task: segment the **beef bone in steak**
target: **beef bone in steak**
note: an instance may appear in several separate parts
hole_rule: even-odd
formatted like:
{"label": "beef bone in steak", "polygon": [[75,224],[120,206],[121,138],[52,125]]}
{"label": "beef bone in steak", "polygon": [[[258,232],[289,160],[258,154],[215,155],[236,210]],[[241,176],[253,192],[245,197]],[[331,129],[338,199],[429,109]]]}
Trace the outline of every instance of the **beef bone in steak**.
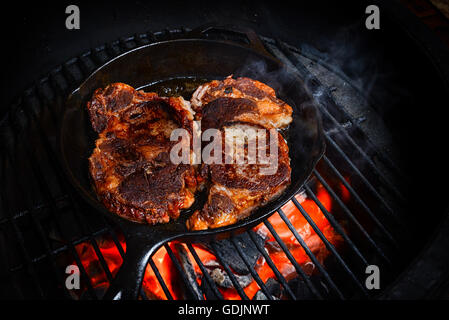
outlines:
{"label": "beef bone in steak", "polygon": [[172,129],[185,128],[191,133],[192,127],[193,113],[188,102],[181,97],[164,98],[154,94],[136,90],[126,84],[114,83],[103,89],[97,89],[87,106],[93,128],[99,134],[94,151],[89,159],[89,167],[98,197],[110,211],[134,221],[152,224],[166,222],[179,216],[180,210],[190,207],[194,201],[194,194],[197,188],[196,172],[194,167],[188,164],[175,165],[170,160],[170,150],[177,142],[169,141]]}

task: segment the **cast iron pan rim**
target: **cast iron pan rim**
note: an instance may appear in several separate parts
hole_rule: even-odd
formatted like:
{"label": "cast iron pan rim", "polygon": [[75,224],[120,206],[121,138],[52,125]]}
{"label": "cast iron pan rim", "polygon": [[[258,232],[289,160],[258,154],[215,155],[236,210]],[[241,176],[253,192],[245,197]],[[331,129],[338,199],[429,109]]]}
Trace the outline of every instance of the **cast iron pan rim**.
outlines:
{"label": "cast iron pan rim", "polygon": [[[72,93],[72,94],[83,86],[87,82],[98,72],[110,64],[123,57],[133,52],[149,47],[164,44],[178,42],[189,42],[193,41],[198,42],[218,43],[230,46],[238,47],[245,50],[250,50],[251,52],[264,57],[266,59],[268,59],[282,67],[285,67],[285,64],[272,56],[266,54],[248,46],[242,45],[234,42],[222,40],[218,40],[195,38],[190,38],[186,39],[179,39],[167,40],[155,42],[137,47],[123,53],[113,58],[99,67],[93,71],[91,73]],[[67,97],[69,98],[71,94]]]}
{"label": "cast iron pan rim", "polygon": [[[259,214],[256,218],[252,215],[242,220],[230,225],[212,229],[200,230],[191,231],[187,229],[180,231],[174,231],[175,234],[171,238],[184,239],[207,236],[213,236],[219,234],[236,232],[247,229],[260,223],[264,220],[269,217],[286,203],[291,200],[307,181],[317,163],[321,158],[325,151],[324,135],[320,113],[316,112],[318,134],[317,141],[321,143],[320,152],[311,163],[311,167],[304,171],[308,174],[301,180],[304,181],[288,191],[288,196],[283,192],[278,198],[256,210],[262,210],[269,208],[266,212]],[[164,225],[164,224],[149,225],[133,221],[119,216],[111,212],[104,207],[99,200],[94,200],[90,194],[86,194],[86,190],[82,187],[69,169],[65,155],[62,138],[62,133],[58,138],[58,144],[60,148],[62,165],[63,169],[70,179],[71,184],[75,186],[79,194],[93,207],[98,210],[107,217],[112,219],[120,225],[125,233],[129,229],[138,229],[150,231],[152,228]],[[227,41],[195,38],[189,39],[178,39],[162,41],[140,46],[116,56],[93,71],[68,97],[65,104],[67,106],[73,96],[79,95],[82,87],[98,72],[112,63],[135,51],[154,46],[176,42],[190,42],[219,43],[224,45],[237,47],[243,50],[247,50],[266,59],[269,59],[280,67],[285,69],[285,65],[279,60],[258,51],[250,47]],[[60,125],[60,133],[63,132],[65,123],[64,119],[67,115],[67,107]],[[184,218],[181,211],[181,217],[174,221],[172,220],[167,224],[174,223]],[[164,241],[171,240],[168,236]],[[273,201],[277,204],[273,208]],[[132,237],[132,233],[127,235]],[[283,196],[285,198],[280,200]]]}

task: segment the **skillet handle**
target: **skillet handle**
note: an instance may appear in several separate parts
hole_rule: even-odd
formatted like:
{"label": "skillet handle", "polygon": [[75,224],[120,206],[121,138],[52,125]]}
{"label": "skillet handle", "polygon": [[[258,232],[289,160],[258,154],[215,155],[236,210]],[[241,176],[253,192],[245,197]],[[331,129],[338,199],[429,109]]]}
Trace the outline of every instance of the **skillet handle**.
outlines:
{"label": "skillet handle", "polygon": [[155,239],[153,243],[147,243],[143,244],[133,237],[127,240],[126,252],[123,263],[120,268],[110,286],[104,295],[103,300],[137,300],[144,274],[148,261],[151,256],[160,245],[161,241]]}
{"label": "skillet handle", "polygon": [[248,46],[252,49],[266,56],[273,58],[275,58],[271,53],[267,51],[260,38],[255,32],[255,31],[249,28],[240,27],[236,27],[231,25],[223,26],[218,26],[214,24],[210,23],[196,28],[190,31],[190,35],[197,38],[204,38],[208,31],[216,30],[217,31],[224,31],[237,33],[245,35],[249,42]]}

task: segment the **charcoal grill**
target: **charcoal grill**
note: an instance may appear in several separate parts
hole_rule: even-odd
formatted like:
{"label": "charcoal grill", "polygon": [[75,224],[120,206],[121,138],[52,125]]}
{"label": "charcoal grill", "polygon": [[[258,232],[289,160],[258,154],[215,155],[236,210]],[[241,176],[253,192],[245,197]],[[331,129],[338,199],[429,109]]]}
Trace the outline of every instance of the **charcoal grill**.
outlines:
{"label": "charcoal grill", "polygon": [[[281,208],[278,213],[315,266],[316,274],[310,276],[294,258],[268,220],[264,223],[299,274],[295,281],[285,279],[263,247],[257,234],[252,231],[226,240],[216,241],[205,244],[214,254],[241,299],[249,299],[225,254],[230,247],[260,288],[259,298],[273,299],[273,285],[264,282],[253,268],[253,261],[247,248],[251,247],[267,261],[285,298],[296,299],[347,299],[396,297],[392,290],[398,288],[397,279],[414,258],[434,229],[430,228],[416,237],[421,225],[407,215],[409,177],[402,171],[400,162],[386,139],[375,135],[376,126],[367,121],[367,115],[350,108],[344,99],[349,96],[357,101],[349,104],[362,106],[369,111],[371,107],[369,97],[355,84],[324,61],[314,49],[306,46],[298,48],[278,39],[260,36],[265,49],[288,66],[292,72],[304,79],[308,88],[316,97],[323,121],[327,147],[326,152],[303,191],[311,199],[317,204],[334,229],[344,239],[344,245],[337,249],[320,230],[296,198],[291,198],[294,204],[316,232],[330,254],[325,263],[321,263],[308,247]],[[44,298],[55,297],[91,299],[101,299],[104,290],[94,287],[75,247],[83,242],[91,245],[97,256],[99,265],[110,282],[113,276],[99,246],[99,238],[110,237],[122,258],[125,253],[120,240],[120,230],[103,216],[90,214],[93,209],[83,202],[67,181],[55,156],[59,116],[62,112],[66,96],[98,67],[116,56],[141,45],[168,39],[187,38],[189,27],[138,34],[108,43],[79,55],[54,69],[23,94],[7,111],[0,123],[0,134],[2,150],[0,158],[0,178],[3,183],[0,193],[0,266],[1,296],[12,298]],[[223,299],[221,293],[192,245],[183,246],[163,244],[182,282],[185,297],[197,299]],[[84,291],[80,298],[65,287],[67,261],[74,261],[79,268]],[[246,44],[246,35],[225,28],[206,32],[205,37]],[[366,267],[372,264],[378,265],[381,273],[381,290],[368,290],[365,285]],[[336,210],[330,213],[316,195],[315,187],[319,182],[330,195]],[[167,299],[174,298],[154,261],[150,259],[149,263]],[[191,266],[187,251],[201,270],[202,286],[197,284]],[[344,201],[337,189],[337,185],[344,186],[350,197],[350,201]],[[444,219],[444,212],[435,214],[434,220]],[[140,299],[149,299],[142,289]]]}

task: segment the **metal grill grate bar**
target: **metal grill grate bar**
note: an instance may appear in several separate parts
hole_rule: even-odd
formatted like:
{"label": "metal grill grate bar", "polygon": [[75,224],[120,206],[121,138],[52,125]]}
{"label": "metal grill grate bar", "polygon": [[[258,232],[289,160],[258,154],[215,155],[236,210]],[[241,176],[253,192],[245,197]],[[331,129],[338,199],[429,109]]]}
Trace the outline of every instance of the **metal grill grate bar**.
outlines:
{"label": "metal grill grate bar", "polygon": [[374,222],[391,242],[394,245],[398,248],[400,248],[396,240],[392,235],[380,221],[372,211],[361,198],[358,194],[350,185],[327,157],[325,154],[323,157],[324,161],[331,169],[340,180],[341,182],[350,193],[363,208]]}
{"label": "metal grill grate bar", "polygon": [[158,269],[154,262],[154,261],[151,257],[149,260],[149,263],[164,292],[165,295],[168,300],[173,300],[173,297],[170,292]]}
{"label": "metal grill grate bar", "polygon": [[256,246],[259,251],[263,256],[270,267],[276,276],[278,280],[282,285],[290,297],[291,298],[295,300],[297,299],[295,295],[292,291],[286,280],[279,271],[273,261],[262,246],[258,243],[254,237],[254,235],[253,231],[249,231],[248,233],[253,242]]}
{"label": "metal grill grate bar", "polygon": [[[369,264],[366,259],[355,244],[348,236],[342,227],[329,211],[323,205],[312,191],[306,184],[304,187],[307,195],[312,198],[312,199],[317,205],[320,209],[323,214],[329,222],[334,229],[340,234],[354,252],[366,266]],[[297,199],[293,200],[296,206]],[[315,175],[319,174],[314,170]]]}
{"label": "metal grill grate bar", "polygon": [[312,292],[314,296],[321,300],[322,298],[321,294],[319,293],[317,289],[310,280],[309,278],[304,272],[301,267],[292,255],[285,244],[274,229],[269,220],[265,220],[264,223],[265,225],[273,236],[295,268],[296,271],[301,277],[305,282],[308,287]]}
{"label": "metal grill grate bar", "polygon": [[339,297],[341,299],[345,299],[343,294],[338,288],[327,272],[315,256],[294,227],[285,214],[282,209],[278,209],[277,211],[281,218],[288,227],[297,240],[303,248],[309,257],[318,269],[332,289]]}
{"label": "metal grill grate bar", "polygon": [[[331,251],[340,264],[350,277],[352,280],[366,296],[367,292],[365,288],[359,281],[355,275],[351,270],[332,244],[329,241],[304,209],[296,199],[292,197],[292,200],[295,205],[300,211],[301,213],[310,225],[323,242],[328,250]],[[320,203],[319,206],[321,205],[322,210],[326,210]],[[317,202],[316,201],[317,205],[320,202],[315,198]]]}
{"label": "metal grill grate bar", "polygon": [[328,135],[326,135],[326,139],[337,151],[341,156],[351,167],[354,171],[364,183],[368,189],[372,192],[384,207],[390,214],[391,217],[394,218],[397,224],[402,225],[402,222],[395,212],[382,196],[378,192],[365,176],[356,166],[350,159],[337,143]]}
{"label": "metal grill grate bar", "polygon": [[[63,245],[55,249],[51,250],[50,252],[51,254],[56,256],[56,255],[69,250],[69,245]],[[40,262],[43,260],[48,258],[48,253],[44,253],[31,259],[31,262],[35,264]],[[103,236],[107,234],[108,230],[107,228],[104,228],[93,233],[92,235],[95,237]],[[77,240],[73,240],[72,243],[75,246],[84,242],[88,241],[88,236],[83,236],[85,237],[78,238]],[[23,264],[18,264],[8,269],[11,272],[15,272],[20,270],[24,268],[26,266]]]}
{"label": "metal grill grate bar", "polygon": [[[26,248],[25,242],[22,234],[15,221],[11,219],[10,223],[11,222],[14,232],[16,238],[20,246],[21,252],[26,264],[28,273],[30,274],[35,287],[40,298],[44,297],[43,289],[42,288],[36,272],[35,266],[32,262],[29,254]],[[4,212],[9,212],[6,201],[5,188],[1,188],[2,189],[1,198],[5,200],[1,202]],[[4,173],[6,169],[6,158],[1,162],[3,163],[2,168]]]}
{"label": "metal grill grate bar", "polygon": [[[53,271],[56,276],[59,283],[64,283],[64,280],[62,276],[61,271],[57,266],[55,252],[51,248],[44,231],[42,226],[40,222],[36,217],[32,210],[31,213],[26,217],[29,217],[35,229],[37,229],[40,238],[44,245],[46,254],[45,253],[44,257],[49,259]],[[18,183],[16,179],[13,179],[13,183],[16,188],[15,189],[26,198],[26,193],[23,189]],[[67,290],[66,286],[63,286],[64,295],[68,298],[70,297],[69,293]],[[14,220],[10,222],[13,224],[13,229],[18,231],[18,227]],[[31,259],[27,261],[30,263],[36,263],[35,259]],[[23,238],[21,242],[23,246],[24,245]]]}
{"label": "metal grill grate bar", "polygon": [[242,259],[248,270],[251,274],[253,278],[257,283],[259,287],[263,292],[267,298],[269,300],[273,300],[272,296],[269,292],[263,281],[262,281],[260,277],[253,269],[248,260],[246,256],[243,252],[241,248],[236,241],[234,237],[229,238],[236,249]]}
{"label": "metal grill grate bar", "polygon": [[222,265],[230,279],[234,287],[235,288],[242,299],[243,300],[249,300],[249,298],[246,294],[236,278],[234,274],[230,269],[228,265],[217,248],[215,242],[210,242],[210,244],[213,250],[214,250],[214,254],[217,259],[221,265]]}
{"label": "metal grill grate bar", "polygon": [[355,217],[348,208],[343,202],[336,194],[333,190],[319,173],[314,169],[313,173],[331,196],[339,205],[343,210],[346,215],[357,227],[361,231],[364,236],[377,252],[388,264],[392,264],[390,260],[371,237],[365,229]]}
{"label": "metal grill grate bar", "polygon": [[178,260],[172,250],[168,244],[164,244],[164,246],[172,261],[174,265],[182,279],[184,283],[190,292],[194,299],[199,300],[203,300],[203,296],[197,282],[196,283],[196,279],[188,279],[188,274],[182,270],[182,268]]}
{"label": "metal grill grate bar", "polygon": [[222,295],[219,291],[217,287],[207,271],[195,250],[190,243],[186,243],[189,250],[194,258],[202,273],[217,298],[223,300],[223,296]]}
{"label": "metal grill grate bar", "polygon": [[[28,154],[29,163],[30,163],[34,174],[36,176],[40,186],[40,189],[48,203],[50,203],[50,210],[54,220],[58,222],[60,219],[56,218],[61,216],[59,209],[54,206],[54,203],[51,198],[51,194],[49,189],[45,182],[45,178],[39,170],[34,164],[37,163],[36,157],[32,153],[32,155]],[[77,260],[78,266],[80,270],[84,270],[83,272],[86,276],[88,280],[88,285],[91,289],[91,293],[96,297],[89,277],[82,264],[79,256],[74,246],[70,240],[64,238],[63,233],[58,224],[58,229],[59,233],[64,240],[66,242],[70,243],[70,247],[72,252]],[[55,214],[57,211],[59,214]]]}

